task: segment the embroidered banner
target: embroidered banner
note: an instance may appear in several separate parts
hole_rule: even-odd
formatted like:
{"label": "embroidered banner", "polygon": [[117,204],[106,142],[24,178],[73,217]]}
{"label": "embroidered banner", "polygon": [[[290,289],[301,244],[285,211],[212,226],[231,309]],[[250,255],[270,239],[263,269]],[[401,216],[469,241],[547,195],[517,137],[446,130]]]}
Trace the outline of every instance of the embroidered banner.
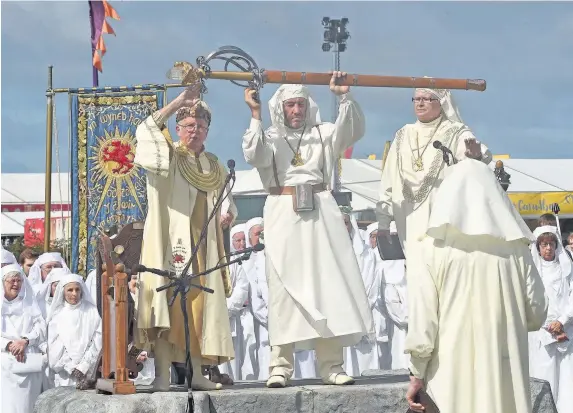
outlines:
{"label": "embroidered banner", "polygon": [[108,92],[103,90],[99,93],[86,93],[72,94],[72,110],[71,117],[72,141],[72,271],[84,275],[95,268],[98,234],[117,225],[118,229],[129,223],[144,220],[147,212],[146,179],[144,170],[134,165],[135,145],[135,132],[138,125],[154,111],[161,108],[163,103],[164,90],[121,92]]}

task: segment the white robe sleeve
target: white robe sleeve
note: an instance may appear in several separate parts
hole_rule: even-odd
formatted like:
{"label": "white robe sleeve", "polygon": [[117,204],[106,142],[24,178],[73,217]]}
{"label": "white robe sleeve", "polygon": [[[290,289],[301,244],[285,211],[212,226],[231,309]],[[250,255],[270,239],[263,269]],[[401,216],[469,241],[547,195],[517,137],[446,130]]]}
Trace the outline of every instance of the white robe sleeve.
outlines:
{"label": "white robe sleeve", "polygon": [[0,337],[0,345],[1,351],[7,351],[7,347],[10,342],[13,341],[13,340],[2,337]]}
{"label": "white robe sleeve", "polygon": [[95,365],[99,356],[100,351],[102,347],[102,324],[100,319],[97,327],[93,335],[90,343],[82,359],[75,368],[80,371],[84,374],[87,374],[91,367]]}
{"label": "white robe sleeve", "polygon": [[334,127],[334,131],[332,137],[332,146],[334,155],[337,156],[353,145],[365,135],[365,118],[360,106],[354,99],[350,92],[339,96],[339,112]]}
{"label": "white robe sleeve", "polygon": [[416,274],[414,279],[408,279],[408,294],[409,326],[405,343],[405,353],[410,353],[410,370],[415,377],[424,380],[428,363],[434,350],[436,338],[438,333],[439,307],[439,295],[437,286],[428,266],[420,266],[422,271]]}
{"label": "white robe sleeve", "polygon": [[145,169],[148,173],[163,177],[168,177],[169,172],[171,151],[170,145],[157,123],[154,119],[154,115],[151,115],[142,122],[136,129],[136,149],[134,161],[137,165]]}
{"label": "white robe sleeve", "polygon": [[565,327],[565,326],[570,324],[573,320],[573,281],[572,283],[573,277],[570,275],[568,278],[569,283],[569,287],[568,306],[567,304],[566,312],[560,316],[557,320]]}
{"label": "white robe sleeve", "polygon": [[367,253],[365,257],[362,272],[363,279],[365,283],[365,288],[371,310],[372,310],[379,304],[380,296],[379,291],[380,293],[380,281],[376,265],[376,260],[374,254],[374,252],[370,250],[366,250]]}
{"label": "white robe sleeve", "polygon": [[379,199],[376,205],[375,211],[377,220],[379,224],[379,228],[383,230],[388,230],[394,214],[392,198],[393,184],[395,181],[395,175],[397,172],[397,155],[395,141],[394,139],[390,147],[382,173],[382,176],[379,188]]}
{"label": "white robe sleeve", "polygon": [[48,330],[48,360],[49,366],[55,373],[59,373],[65,371],[70,375],[75,367],[75,366],[64,345],[57,332],[57,323],[50,323]]}
{"label": "white robe sleeve", "polygon": [[227,305],[229,316],[238,315],[243,308],[245,303],[248,299],[249,285],[247,277],[242,266],[237,266],[236,272],[236,281],[231,296],[227,300]]}
{"label": "white robe sleeve", "polygon": [[384,298],[387,312],[389,317],[396,325],[402,329],[405,329],[408,325],[409,320],[408,313],[408,309],[406,304],[401,298],[397,288],[392,284],[385,284],[383,288],[384,288]]}
{"label": "white robe sleeve", "polygon": [[[460,134],[458,142],[458,146],[456,149],[456,159],[459,161],[463,160],[467,158],[465,154],[466,149],[465,142],[466,139],[476,139],[475,135],[469,130],[465,130]],[[481,161],[487,165],[493,160],[493,156],[490,150],[482,142],[481,144],[482,157]]]}
{"label": "white robe sleeve", "polygon": [[272,164],[273,150],[266,138],[263,130],[262,121],[252,118],[249,127],[243,136],[242,147],[245,160],[247,163],[256,168],[269,168]]}
{"label": "white robe sleeve", "polygon": [[44,348],[46,347],[47,335],[47,330],[46,323],[41,315],[38,315],[33,321],[33,325],[32,329],[26,336],[29,341],[29,346],[35,346],[39,348],[43,347]]}
{"label": "white robe sleeve", "polygon": [[266,280],[262,282],[262,277],[257,277],[257,281],[252,286],[251,303],[253,311],[254,317],[263,325],[267,328],[268,320],[268,310],[267,303],[269,302],[264,300],[266,297],[268,301],[268,290]]}
{"label": "white robe sleeve", "polygon": [[539,330],[543,325],[546,320],[549,302],[545,293],[545,288],[542,280],[535,265],[531,254],[528,248],[524,245],[522,256],[524,261],[523,272],[525,279],[525,283],[526,313],[527,327],[530,332]]}

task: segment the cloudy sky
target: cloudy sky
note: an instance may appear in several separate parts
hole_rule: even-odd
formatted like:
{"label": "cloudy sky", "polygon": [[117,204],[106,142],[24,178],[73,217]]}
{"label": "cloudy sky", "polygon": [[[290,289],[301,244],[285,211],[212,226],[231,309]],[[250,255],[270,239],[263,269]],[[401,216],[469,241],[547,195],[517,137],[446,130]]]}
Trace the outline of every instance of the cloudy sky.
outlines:
{"label": "cloudy sky", "polygon": [[[104,35],[108,50],[99,84],[111,86],[166,82],[165,73],[177,59],[191,61],[224,45],[235,45],[249,52],[263,69],[328,72],[332,67],[332,53],[322,53],[322,16],[349,18],[351,38],[341,61],[343,70],[354,73],[411,76],[482,78],[488,81],[487,92],[454,91],[464,120],[495,154],[509,154],[514,158],[573,158],[573,117],[571,111],[573,100],[573,3],[492,2],[476,3],[454,2],[142,2],[110,0],[122,21],[109,20],[117,36]],[[47,66],[54,65],[54,87],[90,87],[92,80],[88,1],[75,2],[1,2],[2,119],[2,172],[42,172],[44,168]],[[366,114],[368,132],[355,148],[355,157],[366,157],[374,152],[380,156],[384,145],[403,124],[412,122],[411,91],[404,89],[377,89],[355,88],[354,92]],[[211,80],[206,99],[215,111],[207,148],[223,159],[235,158],[239,169],[247,168],[241,153],[240,140],[249,120],[249,112],[242,99],[242,89],[228,82]],[[68,98],[60,94],[56,100],[58,138],[61,171],[68,170]],[[311,88],[326,120],[330,120],[332,113],[331,93],[325,86]],[[262,98],[268,100],[277,87],[269,84],[262,90]],[[171,89],[170,98],[177,92]]]}

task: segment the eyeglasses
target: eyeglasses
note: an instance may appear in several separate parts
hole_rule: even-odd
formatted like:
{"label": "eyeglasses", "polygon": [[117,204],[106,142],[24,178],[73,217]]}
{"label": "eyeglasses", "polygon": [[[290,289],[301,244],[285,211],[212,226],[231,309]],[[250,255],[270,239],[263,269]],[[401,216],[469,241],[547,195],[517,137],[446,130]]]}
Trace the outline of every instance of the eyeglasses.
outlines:
{"label": "eyeglasses", "polygon": [[185,131],[190,132],[194,130],[196,130],[202,132],[209,130],[207,129],[209,128],[201,125],[195,124],[184,125],[178,124],[177,125],[185,130]]}
{"label": "eyeglasses", "polygon": [[421,102],[428,103],[435,101],[439,101],[439,99],[435,98],[417,97],[413,97],[412,100],[412,102],[419,103]]}
{"label": "eyeglasses", "polygon": [[545,243],[543,242],[539,244],[539,247],[544,249],[548,248],[555,249],[555,245],[552,243]]}
{"label": "eyeglasses", "polygon": [[24,281],[19,277],[11,277],[13,278],[8,278],[4,280],[7,284],[20,284]]}

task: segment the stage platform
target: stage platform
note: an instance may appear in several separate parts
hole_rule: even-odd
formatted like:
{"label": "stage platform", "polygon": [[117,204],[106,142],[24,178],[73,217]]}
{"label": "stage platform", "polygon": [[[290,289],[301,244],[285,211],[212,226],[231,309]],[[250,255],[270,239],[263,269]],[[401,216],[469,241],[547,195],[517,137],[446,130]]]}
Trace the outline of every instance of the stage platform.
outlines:
{"label": "stage platform", "polygon": [[[408,376],[406,371],[378,371],[366,371],[363,376],[356,378],[356,384],[348,386],[323,386],[319,380],[293,380],[290,386],[284,389],[267,389],[262,382],[239,382],[218,391],[202,392],[194,391],[195,413],[405,413],[408,409],[404,396],[407,388]],[[47,391],[40,396],[34,409],[34,413],[185,413],[187,405],[187,393],[184,387],[172,386],[172,392],[151,393],[150,387],[138,387],[138,393],[134,395],[120,396],[98,394],[94,391],[78,391],[73,388],[62,387]],[[557,413],[547,382],[531,379],[532,397],[535,413]]]}

